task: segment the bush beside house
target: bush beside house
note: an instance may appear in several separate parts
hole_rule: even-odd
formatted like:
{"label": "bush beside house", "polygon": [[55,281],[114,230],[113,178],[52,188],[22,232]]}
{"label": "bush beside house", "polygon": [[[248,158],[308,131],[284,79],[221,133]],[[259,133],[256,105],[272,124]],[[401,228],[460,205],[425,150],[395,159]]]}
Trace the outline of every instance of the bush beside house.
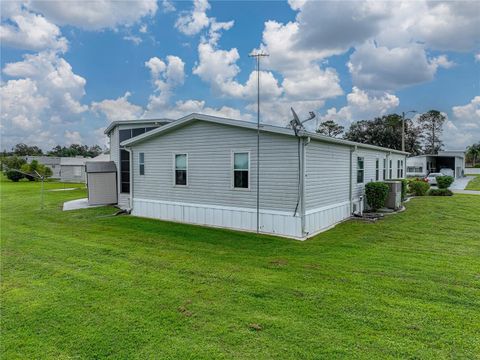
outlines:
{"label": "bush beside house", "polygon": [[411,193],[415,196],[425,196],[430,187],[430,186],[427,182],[423,181],[416,180],[410,182],[409,187],[410,193]]}
{"label": "bush beside house", "polygon": [[388,185],[382,182],[370,182],[365,185],[365,191],[367,203],[373,211],[375,211],[383,207],[384,207],[386,199],[388,195],[389,189]]}
{"label": "bush beside house", "polygon": [[451,176],[438,176],[436,177],[438,188],[441,189],[448,189],[449,186],[454,182],[454,178]]}

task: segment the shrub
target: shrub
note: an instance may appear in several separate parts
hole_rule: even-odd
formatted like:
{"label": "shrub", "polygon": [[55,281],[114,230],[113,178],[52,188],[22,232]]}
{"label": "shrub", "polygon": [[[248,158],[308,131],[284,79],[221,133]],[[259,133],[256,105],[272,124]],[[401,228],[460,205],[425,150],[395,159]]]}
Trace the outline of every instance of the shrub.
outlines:
{"label": "shrub", "polygon": [[388,195],[389,190],[389,186],[382,182],[371,182],[366,184],[365,188],[366,198],[368,204],[374,211],[384,206]]}
{"label": "shrub", "polygon": [[17,182],[23,178],[24,176],[23,174],[15,170],[8,170],[6,173],[7,178],[14,182]]}
{"label": "shrub", "polygon": [[412,194],[416,196],[422,196],[426,195],[427,191],[429,190],[430,186],[427,182],[423,181],[417,181],[414,181],[409,184],[409,189]]}
{"label": "shrub", "polygon": [[16,156],[8,156],[10,157],[5,157],[1,159],[2,166],[2,170],[13,169],[20,169],[22,165],[26,163],[26,161],[22,158],[20,158]]}
{"label": "shrub", "polygon": [[407,190],[409,182],[409,180],[405,179],[394,179],[391,181],[401,181],[401,196],[403,202],[406,198]]}
{"label": "shrub", "polygon": [[431,189],[428,191],[428,195],[431,196],[452,196],[453,194],[453,192],[451,190],[443,188],[439,189]]}
{"label": "shrub", "polygon": [[441,189],[446,189],[454,182],[454,178],[451,176],[438,176],[436,177],[438,188]]}

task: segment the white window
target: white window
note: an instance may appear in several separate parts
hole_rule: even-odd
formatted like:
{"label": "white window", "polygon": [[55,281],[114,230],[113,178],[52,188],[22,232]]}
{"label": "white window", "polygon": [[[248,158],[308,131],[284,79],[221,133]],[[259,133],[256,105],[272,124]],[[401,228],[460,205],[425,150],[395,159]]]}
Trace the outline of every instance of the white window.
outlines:
{"label": "white window", "polygon": [[380,180],[379,179],[379,171],[380,161],[377,157],[376,161],[376,165],[375,174],[376,181]]}
{"label": "white window", "polygon": [[393,177],[393,163],[391,158],[389,161],[389,179],[392,179]]}
{"label": "white window", "polygon": [[401,178],[402,177],[401,174],[401,160],[397,160],[397,178]]}
{"label": "white window", "polygon": [[250,163],[249,152],[233,152],[233,187],[241,189],[249,189],[249,167]]}
{"label": "white window", "polygon": [[73,169],[73,175],[77,177],[81,176],[81,167],[79,166],[74,166]]}
{"label": "white window", "polygon": [[383,161],[383,178],[385,181],[386,177],[386,158],[384,158]]}
{"label": "white window", "polygon": [[403,178],[404,176],[404,160],[401,160],[401,171],[400,176],[401,174],[400,178]]}
{"label": "white window", "polygon": [[187,154],[175,154],[175,185],[184,186],[188,185],[187,184],[187,178],[188,162],[188,158]]}
{"label": "white window", "polygon": [[363,183],[364,181],[364,158],[362,157],[357,157],[357,183]]}
{"label": "white window", "polygon": [[407,167],[407,172],[412,173],[421,173],[423,172],[423,168],[422,166],[418,167],[414,167],[411,166]]}
{"label": "white window", "polygon": [[145,173],[145,164],[144,162],[145,158],[144,153],[139,153],[139,173],[140,175],[144,175]]}

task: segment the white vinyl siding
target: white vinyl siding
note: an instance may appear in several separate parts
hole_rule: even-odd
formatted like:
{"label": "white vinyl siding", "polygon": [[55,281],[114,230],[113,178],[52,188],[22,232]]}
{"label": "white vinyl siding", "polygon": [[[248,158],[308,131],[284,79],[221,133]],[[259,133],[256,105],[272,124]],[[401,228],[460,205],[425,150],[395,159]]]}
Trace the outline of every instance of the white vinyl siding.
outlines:
{"label": "white vinyl siding", "polygon": [[[350,147],[313,140],[305,147],[306,157],[305,197],[306,209],[312,209],[341,203],[349,200],[349,189],[350,183],[349,179],[350,173]],[[289,191],[296,191],[296,186]],[[293,165],[298,167],[298,163]]]}
{"label": "white vinyl siding", "polygon": [[[139,143],[133,146],[134,152],[144,152],[148,160],[148,170],[144,176],[134,175],[134,198],[212,205],[256,208],[256,202],[256,157],[256,147],[257,141],[256,132],[252,130],[200,121],[195,121],[185,126]],[[260,207],[264,209],[294,211],[297,202],[298,170],[297,139],[291,136],[268,133],[261,133]],[[232,151],[250,152],[250,191],[238,191],[232,187]],[[172,187],[173,171],[172,154],[188,153],[188,187]]]}

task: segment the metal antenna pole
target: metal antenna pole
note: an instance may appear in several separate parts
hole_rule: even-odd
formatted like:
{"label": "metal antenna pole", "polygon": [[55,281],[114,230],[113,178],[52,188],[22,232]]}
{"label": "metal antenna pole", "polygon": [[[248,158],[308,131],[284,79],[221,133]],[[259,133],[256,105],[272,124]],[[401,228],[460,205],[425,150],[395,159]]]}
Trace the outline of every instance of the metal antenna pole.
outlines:
{"label": "metal antenna pole", "polygon": [[256,178],[257,182],[256,186],[257,190],[256,207],[256,232],[259,233],[260,231],[260,58],[263,57],[270,56],[265,53],[260,52],[258,53],[253,53],[248,56],[254,57],[256,61],[257,81],[257,157]]}

